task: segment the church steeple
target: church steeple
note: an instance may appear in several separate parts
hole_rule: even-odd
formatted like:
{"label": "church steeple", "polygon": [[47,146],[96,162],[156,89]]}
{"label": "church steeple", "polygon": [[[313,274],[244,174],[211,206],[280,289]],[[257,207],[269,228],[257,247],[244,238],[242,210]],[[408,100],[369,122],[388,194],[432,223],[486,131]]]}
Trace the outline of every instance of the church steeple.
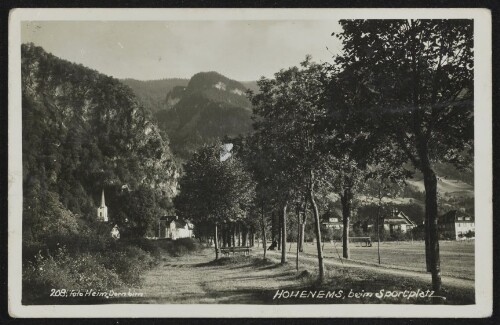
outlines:
{"label": "church steeple", "polygon": [[98,221],[100,221],[107,222],[108,220],[107,212],[107,208],[105,204],[105,199],[104,190],[102,190],[101,201],[100,207],[98,207],[97,212],[97,217]]}
{"label": "church steeple", "polygon": [[102,190],[101,203],[100,207],[106,207],[105,202],[104,190]]}

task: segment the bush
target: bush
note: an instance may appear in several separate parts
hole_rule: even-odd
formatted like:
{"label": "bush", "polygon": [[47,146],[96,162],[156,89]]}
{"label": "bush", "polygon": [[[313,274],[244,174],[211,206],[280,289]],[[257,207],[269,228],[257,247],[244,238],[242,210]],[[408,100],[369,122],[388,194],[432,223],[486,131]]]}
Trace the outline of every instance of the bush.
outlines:
{"label": "bush", "polygon": [[475,231],[469,230],[464,236],[467,238],[474,238],[475,236]]}
{"label": "bush", "polygon": [[118,274],[102,265],[99,256],[95,256],[87,253],[74,256],[70,256],[65,248],[61,246],[55,255],[49,254],[45,256],[39,253],[35,256],[34,261],[28,262],[23,268],[23,299],[39,297],[48,297],[51,289],[83,289],[106,290],[123,284]]}
{"label": "bush", "polygon": [[136,286],[141,283],[141,275],[160,261],[161,251],[157,244],[143,238],[139,238],[124,240],[114,240],[110,238],[109,229],[103,224],[96,224],[94,228],[82,228],[80,233],[69,236],[58,234],[43,234],[43,240],[37,241],[25,241],[23,248],[23,301],[37,303],[46,301],[51,289],[80,289],[109,290],[123,285]]}
{"label": "bush", "polygon": [[393,231],[390,236],[391,240],[398,241],[402,241],[406,240],[406,236],[404,232],[398,229]]}
{"label": "bush", "polygon": [[169,255],[177,257],[187,254],[192,252],[199,251],[202,247],[198,241],[194,239],[190,238],[181,238],[174,241],[169,241],[166,249]]}
{"label": "bush", "polygon": [[157,241],[148,240],[148,239],[140,237],[135,237],[133,238],[128,238],[115,242],[118,244],[126,246],[134,246],[139,248],[144,252],[146,252],[152,256],[155,260],[159,261],[161,257],[161,250],[157,242]]}
{"label": "bush", "polygon": [[413,235],[413,239],[416,240],[425,240],[425,226],[421,224],[419,224],[419,225],[411,230]]}
{"label": "bush", "polygon": [[145,269],[149,269],[155,265],[155,259],[149,254],[140,248],[133,246],[128,246],[122,248],[122,249],[108,252],[100,257],[100,262],[103,266],[117,274],[122,282],[131,286],[138,286],[141,282],[141,275]]}

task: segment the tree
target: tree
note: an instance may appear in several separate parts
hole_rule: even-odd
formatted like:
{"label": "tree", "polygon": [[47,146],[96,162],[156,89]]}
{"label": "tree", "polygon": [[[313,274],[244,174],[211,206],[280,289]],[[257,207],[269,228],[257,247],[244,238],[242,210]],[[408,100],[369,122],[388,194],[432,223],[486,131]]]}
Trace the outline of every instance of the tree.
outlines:
{"label": "tree", "polygon": [[[269,149],[265,154],[270,164],[275,183],[279,182],[280,200],[282,204],[282,215],[286,216],[286,205],[293,200],[300,202],[306,197],[311,204],[314,216],[319,268],[319,281],[324,279],[324,270],[319,211],[315,199],[315,192],[321,178],[328,176],[321,172],[323,165],[328,158],[320,150],[323,139],[323,134],[317,130],[318,122],[325,113],[322,103],[323,94],[328,78],[322,66],[312,63],[309,56],[301,63],[301,67],[294,67],[277,72],[274,79],[261,78],[258,83],[261,92],[250,97],[254,108],[256,136],[260,137],[263,146]],[[282,224],[286,228],[286,219]],[[282,240],[284,246],[286,238]]]}
{"label": "tree", "polygon": [[359,126],[357,130],[365,135],[369,144],[384,146],[398,151],[423,174],[425,189],[426,260],[428,269],[432,275],[433,290],[439,292],[441,288],[441,279],[437,219],[437,180],[433,167],[436,161],[452,163],[457,166],[468,166],[473,148],[473,20],[454,20],[348,20],[340,21],[344,31],[338,35],[343,44],[343,53],[334,60],[339,79],[356,97],[346,115]]}
{"label": "tree", "polygon": [[157,191],[146,185],[142,185],[137,189],[129,193],[125,193],[123,197],[127,200],[125,204],[127,210],[125,215],[126,219],[124,220],[120,220],[123,225],[128,228],[129,234],[131,236],[144,236],[152,229],[155,224],[155,222],[160,214],[158,203],[157,201],[158,195]]}
{"label": "tree", "polygon": [[[376,217],[377,249],[378,259],[378,263],[381,264],[380,249],[380,228],[384,229],[380,223],[381,211],[383,207],[383,201],[384,197],[394,197],[403,184],[402,183],[410,174],[401,164],[399,168],[395,168],[388,163],[387,157],[394,153],[394,151],[386,150],[385,152],[377,151],[372,151],[371,161],[375,164],[369,165],[366,175],[366,180],[371,182],[369,188],[371,192],[367,190],[367,194],[376,199],[377,208]],[[394,161],[396,157],[392,157],[392,161]]]}
{"label": "tree", "polygon": [[210,222],[214,230],[214,240],[216,252],[216,259],[218,259],[218,225],[224,222],[233,222],[244,218],[253,198],[255,190],[255,185],[251,177],[237,157],[233,157],[221,163],[219,155],[221,143],[217,142],[213,145],[206,145],[199,149],[184,166],[184,175],[179,179],[180,193],[174,200],[175,208],[180,216],[191,219],[194,223],[199,222]]}
{"label": "tree", "polygon": [[[279,247],[281,246],[281,263],[283,264],[287,262],[286,249],[286,236],[287,214],[287,207],[292,197],[294,188],[296,185],[295,181],[289,171],[290,163],[287,157],[283,155],[283,148],[281,144],[272,140],[275,136],[273,133],[278,130],[259,129],[251,138],[251,146],[248,157],[251,161],[252,169],[255,180],[257,180],[257,187],[256,204],[260,206],[263,214],[266,209],[271,211],[273,231],[281,232]],[[274,218],[274,211],[279,211],[279,219],[277,223]],[[259,123],[259,127],[264,125]],[[278,223],[279,227],[274,226]]]}
{"label": "tree", "polygon": [[[363,166],[348,152],[352,149],[347,150],[338,145],[339,144],[346,140],[341,138],[343,137],[336,136],[333,141],[337,143],[337,145],[333,145],[335,154],[332,160],[331,158],[327,167],[330,171],[331,178],[326,185],[328,187],[338,194],[342,208],[343,230],[342,240],[343,242],[343,257],[347,259],[349,258],[349,235],[351,214],[353,205],[354,196],[363,185],[364,175],[364,171]],[[332,144],[326,146],[332,147]]]}

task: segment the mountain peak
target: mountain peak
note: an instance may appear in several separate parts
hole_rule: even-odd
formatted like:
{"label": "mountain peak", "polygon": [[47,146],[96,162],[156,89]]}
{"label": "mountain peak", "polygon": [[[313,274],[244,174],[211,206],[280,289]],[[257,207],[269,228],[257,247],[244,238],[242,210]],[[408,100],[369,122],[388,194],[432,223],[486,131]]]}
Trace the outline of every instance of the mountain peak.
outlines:
{"label": "mountain peak", "polygon": [[228,78],[217,72],[213,71],[207,72],[201,72],[194,75],[190,80],[186,89],[191,92],[200,91],[212,90],[225,91],[233,93],[242,96],[246,96],[246,87],[239,82]]}

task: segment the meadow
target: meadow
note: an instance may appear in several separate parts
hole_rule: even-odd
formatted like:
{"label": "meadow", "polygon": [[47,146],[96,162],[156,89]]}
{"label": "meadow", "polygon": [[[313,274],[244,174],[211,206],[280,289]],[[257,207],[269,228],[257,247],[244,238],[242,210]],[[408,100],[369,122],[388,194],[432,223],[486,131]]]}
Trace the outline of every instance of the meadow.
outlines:
{"label": "meadow", "polygon": [[[465,241],[440,241],[440,254],[442,275],[465,279],[474,280],[475,269],[474,256],[475,242],[469,240]],[[398,242],[380,242],[381,265],[392,268],[421,272],[425,272],[425,250],[423,241],[402,241]],[[372,264],[378,264],[377,243],[373,242],[373,247],[362,247],[360,243],[350,243],[350,259],[356,261]],[[324,255],[326,259],[339,261],[339,256],[342,256],[342,242],[326,242],[323,247]],[[304,247],[304,254],[308,256],[316,256],[316,245],[308,242]],[[297,250],[294,242],[286,248],[291,254]]]}

